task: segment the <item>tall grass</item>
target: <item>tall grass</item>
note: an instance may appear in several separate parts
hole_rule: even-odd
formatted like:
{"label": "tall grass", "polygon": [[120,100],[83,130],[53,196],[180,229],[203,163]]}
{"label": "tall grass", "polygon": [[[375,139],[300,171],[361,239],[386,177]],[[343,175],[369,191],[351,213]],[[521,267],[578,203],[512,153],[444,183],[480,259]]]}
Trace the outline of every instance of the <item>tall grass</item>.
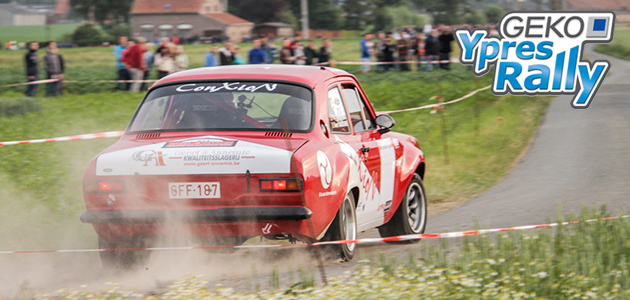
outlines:
{"label": "tall grass", "polygon": [[[408,259],[399,262],[381,255],[377,259],[365,260],[353,271],[329,280],[328,286],[317,286],[313,284],[312,270],[300,270],[299,283],[289,283],[290,287],[286,289],[277,289],[280,284],[277,274],[271,277],[270,289],[247,294],[235,293],[234,289],[218,285],[215,289],[208,289],[208,282],[199,277],[189,275],[172,284],[161,299],[199,298],[206,297],[216,299],[279,299],[630,299],[630,243],[627,238],[630,228],[630,219],[586,222],[590,219],[599,219],[609,216],[604,206],[600,210],[584,209],[580,215],[568,215],[565,221],[581,221],[575,224],[526,232],[514,232],[467,237],[455,241],[452,247],[445,238],[438,247],[425,242],[420,258],[416,258],[411,251]],[[106,292],[93,294],[105,299],[128,298],[141,295],[128,292],[121,292],[119,286]],[[79,291],[61,291],[47,296],[54,297],[74,296],[78,299],[85,299],[88,293]]]}

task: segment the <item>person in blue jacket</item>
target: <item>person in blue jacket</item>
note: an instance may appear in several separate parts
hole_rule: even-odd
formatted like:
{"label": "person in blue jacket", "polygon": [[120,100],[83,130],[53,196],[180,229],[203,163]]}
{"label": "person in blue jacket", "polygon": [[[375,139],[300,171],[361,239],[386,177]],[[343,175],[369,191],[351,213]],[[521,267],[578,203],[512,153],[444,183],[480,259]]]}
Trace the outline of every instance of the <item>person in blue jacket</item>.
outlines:
{"label": "person in blue jacket", "polygon": [[257,39],[253,41],[254,47],[249,52],[249,64],[263,64],[267,62],[267,59],[265,50],[261,47],[262,44],[260,40],[261,39]]}
{"label": "person in blue jacket", "polygon": [[[122,53],[128,46],[128,36],[119,36],[119,45],[114,47],[114,54],[116,62],[117,70],[117,77],[119,81],[130,80],[131,78],[128,70],[121,61],[122,57]],[[131,83],[127,82],[128,83],[119,82],[117,86],[117,90],[125,90],[125,91],[130,89]]]}
{"label": "person in blue jacket", "polygon": [[218,66],[219,64],[220,59],[218,55],[218,47],[214,45],[213,45],[210,50],[211,51],[206,54],[206,61],[205,66],[208,67]]}
{"label": "person in blue jacket", "polygon": [[371,58],[374,44],[372,43],[373,35],[370,33],[365,33],[364,38],[361,42],[360,47],[361,45],[361,61],[366,64],[362,64],[362,69],[363,73],[365,73],[369,72],[371,68],[369,64],[367,64],[371,62]]}

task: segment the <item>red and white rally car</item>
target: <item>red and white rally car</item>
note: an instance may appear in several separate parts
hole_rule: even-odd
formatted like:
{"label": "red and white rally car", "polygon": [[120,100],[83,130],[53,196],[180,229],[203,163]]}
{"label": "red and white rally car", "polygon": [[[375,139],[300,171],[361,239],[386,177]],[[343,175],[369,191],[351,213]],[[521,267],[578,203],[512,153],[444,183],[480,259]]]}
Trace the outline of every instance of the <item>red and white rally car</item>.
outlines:
{"label": "red and white rally car", "polygon": [[[98,235],[100,248],[128,248],[143,247],[156,238],[182,236],[193,237],[207,245],[237,245],[254,236],[310,242],[321,240],[354,240],[359,232],[377,227],[382,236],[422,233],[426,227],[427,203],[422,181],[425,170],[424,155],[414,137],[389,131],[395,121],[388,115],[377,115],[355,77],[339,69],[308,66],[259,65],[204,68],[180,72],[162,79],[152,86],[134,115],[123,137],[92,160],[87,166],[84,177],[84,197],[87,209],[81,216],[81,221],[92,224]],[[106,265],[127,265],[142,259],[147,251],[101,251],[101,258]],[[355,249],[354,243],[333,246],[341,259],[352,259]]]}

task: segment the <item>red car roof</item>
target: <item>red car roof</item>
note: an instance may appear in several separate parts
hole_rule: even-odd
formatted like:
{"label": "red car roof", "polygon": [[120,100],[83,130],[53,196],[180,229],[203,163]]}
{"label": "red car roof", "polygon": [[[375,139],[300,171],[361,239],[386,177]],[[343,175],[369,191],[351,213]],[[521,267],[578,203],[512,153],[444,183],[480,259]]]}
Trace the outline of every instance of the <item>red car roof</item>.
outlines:
{"label": "red car roof", "polygon": [[265,64],[261,65],[254,65],[224,66],[200,68],[174,73],[156,82],[155,86],[176,82],[183,81],[214,80],[239,79],[269,80],[274,81],[286,81],[302,83],[312,87],[327,79],[345,75],[352,76],[350,73],[339,69],[326,67],[289,65],[271,64]]}

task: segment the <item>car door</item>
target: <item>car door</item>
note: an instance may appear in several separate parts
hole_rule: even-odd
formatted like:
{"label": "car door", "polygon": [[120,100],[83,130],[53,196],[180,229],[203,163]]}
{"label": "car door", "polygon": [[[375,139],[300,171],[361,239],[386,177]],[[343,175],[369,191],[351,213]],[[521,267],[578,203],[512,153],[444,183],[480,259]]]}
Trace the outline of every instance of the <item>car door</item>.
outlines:
{"label": "car door", "polygon": [[[366,216],[369,216],[369,220],[365,220],[372,226],[377,226],[383,224],[384,220],[384,212],[388,210],[392,203],[393,198],[395,175],[395,166],[396,156],[391,139],[382,137],[378,131],[375,121],[375,117],[367,105],[364,98],[356,84],[352,82],[344,82],[340,86],[347,108],[353,133],[356,138],[354,147],[364,163],[371,177],[362,178],[362,183],[369,187],[371,179],[375,191],[372,198],[365,199],[364,203],[358,203],[358,206],[365,211]],[[367,175],[363,172],[362,176]]]}

